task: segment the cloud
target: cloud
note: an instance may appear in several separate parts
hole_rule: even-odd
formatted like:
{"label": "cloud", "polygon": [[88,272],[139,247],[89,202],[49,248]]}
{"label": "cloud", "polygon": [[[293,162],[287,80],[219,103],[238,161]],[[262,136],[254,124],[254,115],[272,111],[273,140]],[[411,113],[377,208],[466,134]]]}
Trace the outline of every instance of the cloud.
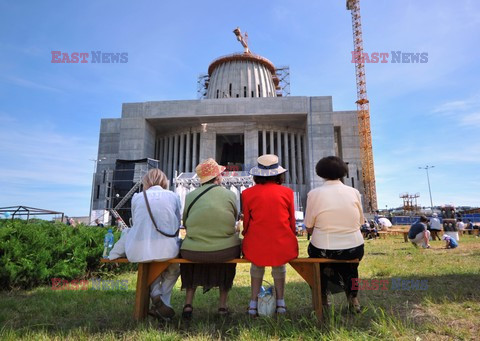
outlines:
{"label": "cloud", "polygon": [[0,129],[0,188],[2,188],[2,196],[0,200],[0,206],[27,205],[61,211],[76,209],[75,214],[83,215],[88,212],[93,165],[89,159],[96,155],[96,145],[82,136],[64,134],[52,127],[36,124],[24,125],[11,117],[1,114],[0,118],[2,122]]}
{"label": "cloud", "polygon": [[480,95],[475,95],[468,98],[446,102],[445,102],[436,106],[431,112],[433,114],[454,118],[459,126],[468,127],[480,127]]}
{"label": "cloud", "polygon": [[57,88],[52,87],[39,83],[28,80],[23,78],[10,76],[10,77],[3,78],[7,80],[7,81],[13,84],[23,87],[48,91],[62,93],[63,91]]}

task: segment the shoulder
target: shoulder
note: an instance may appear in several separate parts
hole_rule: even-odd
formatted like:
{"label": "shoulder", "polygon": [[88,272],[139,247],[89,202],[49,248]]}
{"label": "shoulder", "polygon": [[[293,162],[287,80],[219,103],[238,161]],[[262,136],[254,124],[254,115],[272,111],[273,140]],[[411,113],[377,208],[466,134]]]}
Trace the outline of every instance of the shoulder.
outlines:
{"label": "shoulder", "polygon": [[233,198],[235,200],[236,198],[235,193],[232,191],[226,188],[220,186],[216,189],[211,190],[214,191],[218,191],[218,193],[220,193],[224,196],[228,197],[229,198]]}

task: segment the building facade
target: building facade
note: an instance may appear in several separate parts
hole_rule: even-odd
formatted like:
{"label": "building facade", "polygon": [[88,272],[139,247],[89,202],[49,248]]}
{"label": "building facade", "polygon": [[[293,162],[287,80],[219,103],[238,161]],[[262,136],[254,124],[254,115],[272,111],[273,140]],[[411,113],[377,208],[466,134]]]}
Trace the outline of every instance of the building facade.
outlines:
{"label": "building facade", "polygon": [[[112,208],[126,192],[115,187],[114,178],[120,178],[114,172],[118,167],[118,160],[138,160],[153,159],[158,161],[158,167],[166,173],[173,187],[175,178],[182,173],[194,172],[196,165],[204,159],[211,157],[231,171],[247,171],[254,166],[259,155],[270,153],[278,155],[282,166],[289,170],[286,174],[286,184],[297,193],[299,210],[305,207],[306,195],[309,190],[321,184],[322,180],[315,173],[316,162],[324,156],[337,155],[348,163],[349,173],[343,182],[358,189],[363,195],[357,116],[357,111],[333,111],[332,96],[318,96],[312,97],[294,96],[280,97],[279,82],[274,65],[268,59],[246,52],[222,57],[213,61],[209,67],[204,98],[197,100],[184,100],[132,103],[123,103],[121,118],[101,120],[98,156],[97,170],[94,176],[92,195],[92,210],[99,211]],[[136,178],[127,183],[127,188],[140,178],[137,171]]]}

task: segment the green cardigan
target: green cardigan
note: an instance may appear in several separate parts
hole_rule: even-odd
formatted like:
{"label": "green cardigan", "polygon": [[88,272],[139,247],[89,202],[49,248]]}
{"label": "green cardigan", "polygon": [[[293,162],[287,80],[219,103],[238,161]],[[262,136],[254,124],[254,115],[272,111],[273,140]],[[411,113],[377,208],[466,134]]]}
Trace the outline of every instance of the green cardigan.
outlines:
{"label": "green cardigan", "polygon": [[240,245],[240,240],[238,236],[235,232],[235,224],[237,215],[236,198],[233,192],[222,187],[214,188],[197,200],[190,210],[187,221],[186,216],[187,210],[192,201],[205,190],[214,184],[207,184],[191,192],[186,196],[183,216],[183,222],[187,230],[187,234],[181,246],[181,250],[200,251],[217,251]]}

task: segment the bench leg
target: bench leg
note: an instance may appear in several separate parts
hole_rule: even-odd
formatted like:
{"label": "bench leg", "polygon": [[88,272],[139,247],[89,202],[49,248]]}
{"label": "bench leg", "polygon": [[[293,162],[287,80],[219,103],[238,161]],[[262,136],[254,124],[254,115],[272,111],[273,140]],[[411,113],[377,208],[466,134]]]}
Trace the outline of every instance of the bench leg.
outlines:
{"label": "bench leg", "polygon": [[404,242],[408,242],[408,234],[403,233],[405,234],[403,234],[404,238]]}
{"label": "bench leg", "polygon": [[321,277],[320,264],[318,263],[314,263],[313,265],[312,263],[313,269],[313,279],[312,294],[313,308],[315,312],[317,318],[319,322],[323,322],[323,308],[322,304],[321,281]]}
{"label": "bench leg", "polygon": [[148,283],[149,263],[139,263],[138,268],[137,281],[136,294],[134,316],[134,320],[139,321],[145,319],[148,313],[149,301],[149,288]]}

